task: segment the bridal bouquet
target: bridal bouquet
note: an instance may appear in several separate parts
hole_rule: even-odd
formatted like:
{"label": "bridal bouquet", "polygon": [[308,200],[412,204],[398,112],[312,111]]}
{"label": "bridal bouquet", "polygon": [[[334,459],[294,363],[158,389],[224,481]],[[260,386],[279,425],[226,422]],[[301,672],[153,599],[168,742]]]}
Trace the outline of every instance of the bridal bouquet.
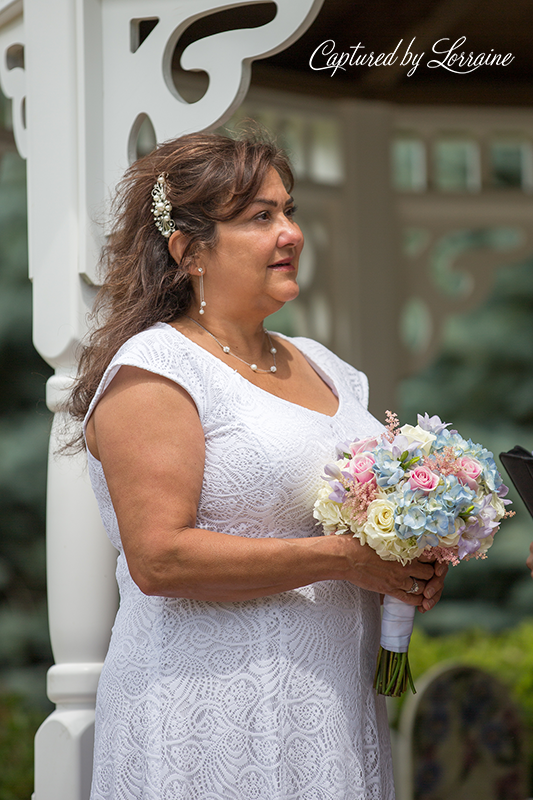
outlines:
{"label": "bridal bouquet", "polygon": [[[325,535],[350,533],[374,549],[383,560],[398,561],[405,565],[423,554],[430,560],[456,564],[474,558],[485,558],[501,520],[514,512],[505,512],[507,488],[503,483],[492,454],[480,445],[464,439],[436,416],[418,415],[418,424],[399,427],[397,416],[387,411],[387,428],[383,434],[341,445],[342,459],[325,467],[325,480],[314,506],[314,517],[323,524]],[[378,693],[398,697],[409,686],[415,691],[410,671],[407,653],[413,626],[415,607],[385,595],[382,623],[381,642],[374,685]],[[413,591],[418,586],[413,579]]]}

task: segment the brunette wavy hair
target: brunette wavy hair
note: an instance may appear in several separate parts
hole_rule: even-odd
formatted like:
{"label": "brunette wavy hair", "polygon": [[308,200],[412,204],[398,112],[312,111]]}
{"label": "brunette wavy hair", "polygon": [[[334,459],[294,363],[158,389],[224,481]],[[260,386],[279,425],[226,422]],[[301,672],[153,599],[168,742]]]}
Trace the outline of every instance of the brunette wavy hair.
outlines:
{"label": "brunette wavy hair", "polygon": [[[217,243],[217,223],[235,218],[253,201],[270,168],[276,169],[288,192],[292,189],[294,181],[288,157],[281,148],[261,134],[249,133],[235,139],[218,134],[194,133],[166,142],[130,166],[118,186],[112,209],[113,226],[100,260],[100,274],[104,277],[91,316],[92,328],[80,353],[77,377],[65,409],[78,424],[84,418],[101,379],[114,354],[132,336],[158,322],[172,322],[188,312],[193,298],[192,282],[188,270],[201,250],[215,248]],[[172,216],[176,229],[187,235],[189,240],[179,265],[170,256],[167,238],[156,228],[152,211],[152,190],[161,172],[167,175],[167,197],[172,206]],[[77,451],[83,447],[83,436],[79,431],[66,448]]]}

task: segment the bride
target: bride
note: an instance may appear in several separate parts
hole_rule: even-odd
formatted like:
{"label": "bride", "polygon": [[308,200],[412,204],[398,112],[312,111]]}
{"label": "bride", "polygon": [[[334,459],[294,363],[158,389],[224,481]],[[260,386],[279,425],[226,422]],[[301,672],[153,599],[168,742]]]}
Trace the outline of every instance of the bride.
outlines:
{"label": "bride", "polygon": [[129,169],[119,189],[114,229],[103,258],[105,280],[98,302],[98,321],[83,353],[69,411],[83,423],[90,475],[107,533],[119,552],[117,572],[121,601],[98,691],[92,800],[327,800],[392,800],[394,794],[385,702],[373,692],[372,681],[379,636],[381,592],[429,610],[441,596],[445,567],[416,561],[405,567],[396,562],[382,562],[373,550],[346,536],[322,537],[311,513],[325,463],[334,459],[337,443],[383,429],[367,410],[367,378],[315,341],[266,332],[263,320],[298,295],[298,263],[303,244],[291,193],[293,180],[287,157],[274,144],[250,138],[235,140],[212,134],[191,134],[163,145]]}

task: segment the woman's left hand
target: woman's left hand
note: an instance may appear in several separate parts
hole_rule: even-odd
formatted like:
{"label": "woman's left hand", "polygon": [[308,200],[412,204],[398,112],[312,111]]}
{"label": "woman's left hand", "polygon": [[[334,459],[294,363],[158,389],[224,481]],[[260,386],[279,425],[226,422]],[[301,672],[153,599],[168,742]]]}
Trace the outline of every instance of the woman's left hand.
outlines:
{"label": "woman's left hand", "polygon": [[417,560],[427,563],[433,563],[434,567],[434,576],[426,583],[423,594],[424,598],[422,604],[418,606],[418,610],[423,613],[432,609],[440,599],[444,585],[444,579],[448,570],[448,564],[440,562],[434,561],[430,558],[426,558],[422,556]]}

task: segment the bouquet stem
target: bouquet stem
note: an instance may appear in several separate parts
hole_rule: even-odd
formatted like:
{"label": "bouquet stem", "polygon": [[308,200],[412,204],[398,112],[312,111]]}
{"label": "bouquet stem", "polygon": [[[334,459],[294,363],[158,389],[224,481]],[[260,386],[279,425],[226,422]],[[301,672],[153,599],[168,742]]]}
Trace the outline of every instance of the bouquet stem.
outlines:
{"label": "bouquet stem", "polygon": [[409,686],[414,695],[416,693],[408,658],[408,652],[400,653],[393,652],[380,647],[374,681],[374,688],[378,694],[394,697],[401,697]]}
{"label": "bouquet stem", "polygon": [[381,644],[378,655],[374,684],[376,692],[385,696],[400,697],[410,687],[413,693],[416,693],[408,659],[408,648],[414,621],[415,607],[389,596],[384,597],[381,636]]}

